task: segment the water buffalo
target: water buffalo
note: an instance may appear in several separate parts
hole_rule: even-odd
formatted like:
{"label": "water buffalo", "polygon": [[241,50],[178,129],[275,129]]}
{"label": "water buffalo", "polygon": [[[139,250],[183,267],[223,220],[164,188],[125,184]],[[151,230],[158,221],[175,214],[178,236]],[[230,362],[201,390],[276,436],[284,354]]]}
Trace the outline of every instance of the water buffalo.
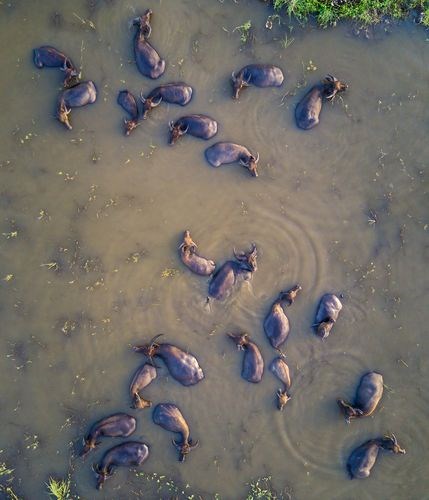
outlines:
{"label": "water buffalo", "polygon": [[187,105],[192,100],[193,89],[188,85],[179,81],[178,83],[168,83],[155,88],[144,98],[142,91],[140,96],[143,106],[142,119],[146,119],[150,110],[157,106],[163,101],[172,104],[183,106]]}
{"label": "water buffalo", "polygon": [[242,281],[247,281],[251,279],[252,275],[257,269],[257,247],[253,244],[249,252],[242,252],[238,254],[233,250],[237,261],[227,261],[219,268],[213,276],[209,284],[209,297],[212,297],[218,300],[225,300]]}
{"label": "water buffalo", "polygon": [[289,321],[283,309],[281,303],[286,300],[291,305],[297,295],[302,288],[300,285],[296,285],[290,290],[286,292],[281,292],[279,296],[272,306],[264,321],[264,331],[273,348],[278,349],[286,340],[290,330]]}
{"label": "water buffalo", "polygon": [[155,367],[150,364],[146,363],[138,369],[135,373],[131,382],[130,387],[130,393],[133,403],[132,408],[139,409],[143,409],[152,406],[152,402],[143,398],[139,393],[139,392],[147,386],[156,378],[157,374]]}
{"label": "water buffalo", "polygon": [[147,460],[149,456],[149,447],[146,443],[129,441],[118,445],[112,448],[105,453],[100,463],[100,464],[92,466],[96,473],[97,481],[96,489],[100,490],[107,478],[113,474],[113,467],[118,466],[139,466]]}
{"label": "water buffalo", "polygon": [[192,239],[188,230],[186,230],[184,234],[183,241],[179,248],[182,262],[192,271],[198,275],[207,276],[211,275],[215,269],[215,261],[207,259],[197,254],[196,251],[197,246]]}
{"label": "water buffalo", "polygon": [[72,83],[77,83],[79,73],[71,59],[61,52],[53,47],[49,46],[43,46],[35,49],[34,48],[33,55],[34,64],[39,68],[47,67],[52,68],[60,68],[65,74],[64,87],[68,87],[72,85]]}
{"label": "water buffalo", "polygon": [[130,119],[124,119],[124,125],[125,133],[127,136],[138,126],[139,122],[139,111],[136,99],[135,99],[134,95],[127,90],[123,90],[118,93],[117,103],[130,115]]}
{"label": "water buffalo", "polygon": [[259,347],[249,338],[248,334],[233,334],[229,333],[226,335],[235,342],[238,350],[244,350],[244,354],[241,375],[244,379],[252,383],[259,383],[262,379],[264,368],[264,362]]}
{"label": "water buffalo", "polygon": [[241,89],[245,87],[253,85],[259,87],[277,87],[282,85],[284,78],[282,70],[275,66],[268,64],[252,64],[244,67],[236,74],[232,72],[233,96],[234,99],[238,99]]}
{"label": "water buffalo", "polygon": [[320,301],[316,315],[315,324],[313,324],[313,328],[315,326],[317,335],[324,339],[328,336],[332,328],[335,323],[342,308],[342,304],[337,296],[333,294],[325,294]]}
{"label": "water buffalo", "polygon": [[289,368],[283,358],[279,356],[272,361],[269,368],[270,370],[284,385],[283,389],[279,388],[277,392],[277,408],[282,411],[287,402],[291,399],[288,393],[291,383]]}
{"label": "water buffalo", "polygon": [[136,419],[128,414],[122,413],[118,413],[102,419],[96,422],[91,428],[88,434],[84,439],[84,446],[80,454],[83,458],[100,443],[96,440],[102,436],[109,437],[128,437],[136,430]]}
{"label": "water buffalo", "polygon": [[140,346],[136,346],[133,348],[135,352],[140,352],[146,356],[151,360],[154,356],[161,358],[164,362],[173,378],[185,386],[194,385],[204,378],[204,374],[195,357],[191,354],[171,344],[155,342],[162,334],[156,336],[147,344]]}
{"label": "water buffalo", "polygon": [[218,128],[217,122],[213,119],[205,115],[196,114],[192,115],[184,116],[173,122],[169,122],[170,132],[170,137],[169,144],[174,145],[179,138],[184,135],[187,134],[203,139],[208,140],[217,134]]}
{"label": "water buffalo", "polygon": [[95,85],[92,81],[85,81],[87,82],[82,82],[69,89],[62,91],[57,101],[57,118],[62,123],[71,131],[72,127],[69,121],[69,115],[71,111],[71,108],[84,106],[96,102],[97,92]]}
{"label": "water buffalo", "polygon": [[347,423],[350,423],[350,419],[371,415],[375,410],[383,394],[383,379],[382,375],[376,372],[370,372],[362,376],[356,392],[355,401],[353,405],[339,398],[337,402],[345,417]]}
{"label": "water buffalo", "polygon": [[379,450],[383,449],[391,451],[396,454],[404,454],[407,452],[400,447],[394,434],[390,436],[386,436],[379,438],[369,440],[358,447],[352,452],[347,461],[347,469],[351,479],[356,478],[365,478],[369,476],[378,456]]}
{"label": "water buffalo", "polygon": [[181,434],[181,440],[179,443],[172,439],[173,445],[179,450],[179,461],[184,462],[187,455],[193,449],[198,446],[198,441],[194,442],[190,439],[190,434],[189,427],[179,408],[175,405],[171,403],[161,403],[156,406],[153,411],[152,418],[154,423],[169,431]]}
{"label": "water buffalo", "polygon": [[138,27],[134,40],[134,52],[137,66],[141,74],[152,79],[157,79],[165,72],[165,60],[161,59],[157,52],[147,40],[151,33],[150,21],[152,14],[152,10],[148,9],[143,15],[134,19],[132,24]]}
{"label": "water buffalo", "polygon": [[254,177],[258,177],[257,166],[259,159],[259,155],[257,152],[256,157],[244,146],[228,142],[219,142],[210,147],[205,150],[205,156],[208,162],[214,167],[218,167],[223,164],[238,162],[243,166],[247,168]]}
{"label": "water buffalo", "polygon": [[316,126],[319,122],[319,117],[322,107],[323,99],[332,100],[338,92],[342,92],[347,89],[347,85],[331,75],[327,75],[325,79],[311,88],[308,92],[297,105],[295,111],[295,115],[297,126],[302,129],[307,130]]}

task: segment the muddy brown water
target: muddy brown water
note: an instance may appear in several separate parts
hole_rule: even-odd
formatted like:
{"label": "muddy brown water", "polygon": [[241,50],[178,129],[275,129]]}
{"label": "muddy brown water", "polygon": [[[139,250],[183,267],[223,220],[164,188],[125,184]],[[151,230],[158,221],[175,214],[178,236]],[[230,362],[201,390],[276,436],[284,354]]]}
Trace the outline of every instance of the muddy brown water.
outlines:
{"label": "muddy brown water", "polygon": [[[128,411],[139,419],[135,437],[151,444],[151,457],[141,470],[164,475],[181,485],[180,491],[229,499],[245,498],[250,480],[269,475],[276,490],[298,499],[428,499],[427,451],[429,395],[427,269],[429,255],[427,190],[429,63],[426,31],[407,22],[369,40],[353,36],[348,25],[326,30],[275,25],[271,31],[263,27],[270,11],[260,2],[172,0],[139,2],[0,2],[1,78],[0,201],[1,422],[0,460],[14,469],[14,490],[25,499],[47,498],[47,478],[71,476],[75,494],[84,499],[157,498],[157,482],[148,484],[131,471],[120,469],[98,494],[91,466],[115,440],[106,440],[84,463],[74,456],[83,435],[94,421],[113,412]],[[182,387],[163,370],[145,393],[154,403],[169,401],[179,404],[201,446],[181,465],[171,442],[172,435],[151,423],[151,410],[131,411],[127,384],[143,359],[129,348],[157,334],[196,354],[207,377],[195,387]],[[292,398],[282,413],[276,411],[274,395],[279,384],[267,370],[261,384],[251,385],[240,378],[241,357],[224,333],[247,331],[260,346],[267,366],[275,354],[263,334],[262,321],[278,292],[299,282],[304,290],[287,313],[292,327],[285,349],[292,376]],[[177,250],[183,229],[189,228],[202,253],[221,263],[255,241],[259,251],[259,270],[232,300],[204,308],[208,280],[191,274],[179,262]],[[186,137],[174,147],[167,146],[168,121],[186,113],[205,113],[219,120],[218,140],[241,142],[260,154],[260,178],[254,179],[238,164],[214,169],[204,161],[203,150],[212,143]],[[96,104],[72,112],[73,131],[68,132],[52,117],[61,79],[58,70],[36,70],[31,59],[31,48],[49,43],[66,52],[99,89]],[[123,111],[116,104],[117,91],[126,88],[135,93],[177,79],[191,84],[196,92],[188,108],[162,105],[127,139],[122,134]],[[348,82],[349,91],[323,109],[320,126],[308,133],[296,129],[292,113],[300,96],[328,72]],[[141,76],[132,60],[132,33],[126,23],[149,6],[154,10],[152,42],[167,62],[166,74],[155,83]],[[334,401],[338,397],[352,398],[360,376],[371,369],[382,372],[386,386],[381,405],[372,417],[346,425]],[[382,455],[368,480],[349,481],[344,467],[347,456],[359,443],[390,430],[407,451],[405,456]],[[231,101],[230,73],[254,61],[277,63],[286,75],[281,89],[246,89],[238,102]],[[329,290],[343,295],[343,311],[329,338],[323,343],[310,330],[320,296]],[[251,19],[256,39],[251,47],[243,48],[235,27]]]}

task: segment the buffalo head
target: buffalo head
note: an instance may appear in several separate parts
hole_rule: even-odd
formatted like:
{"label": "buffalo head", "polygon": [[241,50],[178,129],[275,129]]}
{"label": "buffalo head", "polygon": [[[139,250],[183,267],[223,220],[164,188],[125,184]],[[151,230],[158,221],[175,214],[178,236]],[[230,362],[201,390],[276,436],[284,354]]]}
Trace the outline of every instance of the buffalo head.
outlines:
{"label": "buffalo head", "polygon": [[149,112],[150,111],[161,103],[162,99],[162,96],[157,96],[145,98],[141,91],[140,96],[140,98],[143,104],[142,111],[142,119],[146,119]]}
{"label": "buffalo head", "polygon": [[259,160],[259,153],[257,153],[257,156],[251,155],[244,159],[240,159],[239,161],[241,165],[247,168],[254,177],[258,177],[257,166],[257,164]]}
{"label": "buffalo head", "polygon": [[257,270],[257,249],[255,244],[253,244],[251,250],[247,252],[240,252],[238,255],[234,249],[234,254],[237,260],[246,268],[250,271],[253,272]]}
{"label": "buffalo head", "polygon": [[179,138],[187,133],[189,126],[188,124],[178,122],[174,123],[172,121],[169,123],[170,131],[170,139],[169,143],[170,145],[174,145]]}
{"label": "buffalo head", "polygon": [[322,81],[323,86],[323,93],[325,98],[329,100],[333,99],[338,92],[343,92],[348,88],[347,84],[342,82],[333,76],[328,74]]}
{"label": "buffalo head", "polygon": [[233,98],[238,99],[239,98],[239,94],[242,88],[246,86],[249,86],[250,76],[246,79],[244,77],[243,71],[240,71],[237,76],[233,71],[232,74]]}

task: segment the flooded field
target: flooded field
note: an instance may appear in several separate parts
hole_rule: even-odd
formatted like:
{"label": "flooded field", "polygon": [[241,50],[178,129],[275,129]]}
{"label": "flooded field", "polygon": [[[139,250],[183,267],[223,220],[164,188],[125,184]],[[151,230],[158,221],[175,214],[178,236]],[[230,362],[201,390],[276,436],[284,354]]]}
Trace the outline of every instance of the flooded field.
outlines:
{"label": "flooded field", "polygon": [[[286,499],[313,500],[428,499],[427,458],[429,394],[427,272],[429,258],[427,189],[429,66],[427,31],[410,23],[378,30],[369,38],[354,35],[348,25],[325,30],[289,26],[289,20],[272,19],[272,30],[264,26],[271,11],[261,2],[223,0],[77,1],[73,2],[0,0],[1,77],[0,196],[0,301],[1,329],[0,462],[15,471],[1,478],[21,499],[46,499],[48,477],[72,479],[73,498],[219,498],[230,500],[246,498],[252,481],[269,475],[273,488]],[[178,462],[171,434],[152,423],[152,410],[130,410],[129,384],[133,373],[145,359],[130,348],[162,332],[167,340],[195,354],[204,370],[205,380],[188,388],[172,379],[161,360],[158,377],[143,393],[155,404],[168,401],[178,404],[189,423],[192,437],[200,443],[183,464]],[[78,456],[83,436],[94,421],[116,412],[126,412],[137,417],[137,432],[130,438],[151,444],[151,456],[140,469],[118,468],[100,493],[96,491],[92,464],[120,439],[104,439],[84,462]],[[231,299],[206,306],[208,279],[194,275],[180,262],[178,248],[184,230],[189,228],[201,254],[221,263],[255,243],[258,249],[258,271]],[[53,117],[62,79],[58,69],[37,69],[32,62],[32,48],[50,44],[67,53],[98,89],[97,103],[72,111],[73,131],[68,131]],[[291,399],[282,413],[275,409],[275,394],[279,384],[267,368],[276,354],[263,334],[262,321],[279,292],[299,283],[303,290],[287,313],[292,328],[284,349],[292,376]],[[123,135],[124,112],[116,103],[118,91],[126,88],[136,95],[171,81],[186,81],[195,91],[187,108],[162,104],[128,138]],[[324,106],[319,127],[304,133],[294,123],[294,108],[307,89],[329,73],[348,83],[348,91]],[[134,65],[130,21],[149,7],[153,9],[151,42],[166,61],[166,73],[156,82],[143,77]],[[352,399],[360,376],[371,369],[383,373],[385,387],[381,405],[371,417],[346,424],[336,404],[337,397]],[[362,442],[392,431],[408,454],[399,456],[383,453],[368,480],[349,481],[345,465],[349,453]],[[245,89],[237,102],[232,100],[230,73],[254,61],[281,66],[286,78],[281,88]],[[222,140],[243,144],[260,155],[258,179],[237,164],[213,169],[204,158],[205,147]],[[209,142],[186,136],[173,147],[168,146],[168,122],[189,113],[205,113],[219,121],[218,135]],[[266,368],[261,384],[250,384],[240,377],[242,357],[225,333],[247,332],[261,348]],[[343,310],[329,338],[322,342],[311,329],[320,297],[328,291],[342,296]],[[238,27],[251,19],[250,43],[243,45]]]}

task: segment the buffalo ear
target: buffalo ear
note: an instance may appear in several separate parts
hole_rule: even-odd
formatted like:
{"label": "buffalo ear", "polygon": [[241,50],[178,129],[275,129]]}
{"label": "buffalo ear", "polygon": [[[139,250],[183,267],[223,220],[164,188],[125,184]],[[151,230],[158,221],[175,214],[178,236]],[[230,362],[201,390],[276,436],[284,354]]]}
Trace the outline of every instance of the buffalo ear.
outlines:
{"label": "buffalo ear", "polygon": [[233,82],[236,82],[237,79],[235,75],[235,73],[233,70],[231,77]]}
{"label": "buffalo ear", "polygon": [[183,125],[180,126],[180,131],[181,129],[182,134],[186,134],[189,128],[189,124],[185,126]]}
{"label": "buffalo ear", "polygon": [[171,122],[170,120],[169,125],[170,130],[173,130],[174,128],[174,124],[172,120]]}

